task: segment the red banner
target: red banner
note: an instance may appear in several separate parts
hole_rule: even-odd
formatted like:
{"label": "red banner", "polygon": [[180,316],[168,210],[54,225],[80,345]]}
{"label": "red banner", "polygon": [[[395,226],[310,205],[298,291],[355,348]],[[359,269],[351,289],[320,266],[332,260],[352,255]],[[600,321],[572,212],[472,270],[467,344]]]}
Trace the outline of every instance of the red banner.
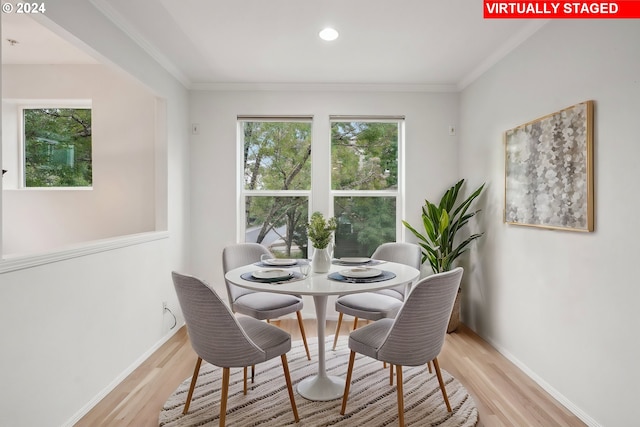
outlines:
{"label": "red banner", "polygon": [[640,1],[632,0],[625,0],[609,2],[595,1],[508,1],[484,0],[484,19],[491,19],[606,19],[640,19]]}

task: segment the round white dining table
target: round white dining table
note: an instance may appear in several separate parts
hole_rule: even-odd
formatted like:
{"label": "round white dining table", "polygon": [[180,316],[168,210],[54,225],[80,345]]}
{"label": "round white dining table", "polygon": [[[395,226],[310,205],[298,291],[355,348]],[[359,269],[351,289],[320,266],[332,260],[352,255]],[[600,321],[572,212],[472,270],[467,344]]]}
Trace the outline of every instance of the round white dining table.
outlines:
{"label": "round white dining table", "polygon": [[[318,353],[318,370],[316,375],[306,378],[298,383],[297,390],[300,395],[308,400],[319,401],[326,401],[341,398],[344,391],[345,380],[340,377],[327,375],[325,363],[325,330],[327,301],[329,295],[340,295],[373,291],[389,288],[401,285],[411,285],[420,277],[420,271],[412,267],[402,264],[384,261],[370,267],[394,273],[395,277],[391,279],[377,282],[365,283],[355,283],[336,281],[328,278],[328,274],[350,268],[343,265],[331,265],[329,273],[317,273],[311,272],[307,278],[282,282],[270,283],[263,283],[246,280],[241,277],[245,273],[266,269],[254,264],[247,265],[230,271],[225,275],[226,279],[238,286],[254,291],[313,296],[317,321]],[[292,271],[299,272],[299,267],[291,267]]]}

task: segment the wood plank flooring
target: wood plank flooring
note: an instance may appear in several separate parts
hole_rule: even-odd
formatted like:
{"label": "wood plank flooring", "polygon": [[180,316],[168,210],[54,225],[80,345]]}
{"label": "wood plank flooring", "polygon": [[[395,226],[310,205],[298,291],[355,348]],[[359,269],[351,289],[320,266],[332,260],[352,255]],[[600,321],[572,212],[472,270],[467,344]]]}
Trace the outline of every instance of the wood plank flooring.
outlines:
{"label": "wood plank flooring", "polygon": [[[463,324],[455,333],[447,335],[444,348],[438,359],[442,368],[448,371],[464,385],[473,397],[478,407],[480,419],[478,427],[526,427],[549,427],[556,426],[571,427],[586,426],[583,422],[566,409],[510,362]],[[77,423],[76,427],[121,426],[149,427],[158,425],[158,415],[167,398],[183,380],[191,375],[196,358],[188,339],[185,327],[167,342]],[[292,335],[292,340],[300,340],[296,319],[284,319],[272,323],[281,327]],[[304,321],[308,340],[317,337],[315,319]],[[346,339],[352,322],[346,318],[341,329],[340,340]],[[336,322],[329,321],[326,328],[328,335],[334,333]]]}

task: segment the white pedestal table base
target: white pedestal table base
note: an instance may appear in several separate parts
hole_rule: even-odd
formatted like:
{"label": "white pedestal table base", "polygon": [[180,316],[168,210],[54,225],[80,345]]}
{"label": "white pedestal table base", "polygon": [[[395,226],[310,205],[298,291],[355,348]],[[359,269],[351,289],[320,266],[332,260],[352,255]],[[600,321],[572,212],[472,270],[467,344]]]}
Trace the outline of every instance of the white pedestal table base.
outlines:
{"label": "white pedestal table base", "polygon": [[318,401],[325,401],[334,400],[342,397],[344,392],[345,382],[344,378],[333,376],[328,376],[326,372],[325,349],[325,332],[327,297],[326,295],[313,295],[316,313],[318,338],[318,374],[304,379],[298,383],[297,388],[298,393],[303,397],[309,400]]}

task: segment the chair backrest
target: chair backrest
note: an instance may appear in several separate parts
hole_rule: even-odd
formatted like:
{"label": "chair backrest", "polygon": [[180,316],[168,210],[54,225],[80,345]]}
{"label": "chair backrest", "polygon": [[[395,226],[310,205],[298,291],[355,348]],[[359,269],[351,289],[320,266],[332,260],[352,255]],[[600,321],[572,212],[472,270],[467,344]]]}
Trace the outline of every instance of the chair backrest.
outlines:
{"label": "chair backrest", "polygon": [[371,257],[372,259],[383,260],[391,262],[401,263],[416,268],[420,271],[422,254],[420,246],[412,243],[392,242],[381,244],[374,252]]}
{"label": "chair backrest", "polygon": [[172,272],[172,279],[185,320],[191,343],[194,350],[203,360],[220,367],[235,367],[248,366],[252,361],[264,359],[264,352],[247,336],[234,315],[214,290],[201,280],[194,277]]}
{"label": "chair backrest", "polygon": [[414,286],[396,317],[392,326],[378,352],[379,358],[390,363],[406,366],[418,366],[424,364],[438,356],[443,346],[447,327],[463,274],[463,267],[458,267],[451,271],[435,274],[422,279]]}
{"label": "chair backrest", "polygon": [[[374,252],[371,257],[373,259],[382,260],[392,262],[401,263],[415,268],[420,271],[422,261],[422,254],[420,246],[412,243],[392,242],[381,244]],[[392,288],[404,298],[408,286],[402,285]]]}
{"label": "chair backrest", "polygon": [[[272,256],[271,252],[265,247],[256,243],[241,243],[228,246],[223,249],[222,260],[224,274],[233,269],[260,261],[263,254],[267,254]],[[225,280],[230,306],[233,307],[233,303],[241,296],[253,292],[253,291],[239,287]]]}

